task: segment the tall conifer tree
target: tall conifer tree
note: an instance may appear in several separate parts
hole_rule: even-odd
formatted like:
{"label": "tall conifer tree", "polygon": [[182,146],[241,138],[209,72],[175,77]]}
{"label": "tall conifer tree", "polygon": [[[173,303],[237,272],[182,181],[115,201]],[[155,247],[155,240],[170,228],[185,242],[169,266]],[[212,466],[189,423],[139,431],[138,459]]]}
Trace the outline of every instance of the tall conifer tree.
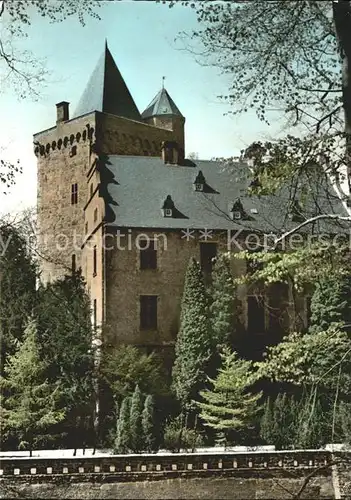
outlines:
{"label": "tall conifer tree", "polygon": [[131,398],[128,396],[123,399],[120,410],[117,422],[117,428],[115,444],[115,451],[118,453],[122,453],[124,454],[129,452],[131,447],[130,442],[130,414]]}
{"label": "tall conifer tree", "polygon": [[230,337],[233,333],[238,319],[236,316],[237,312],[238,302],[236,298],[236,291],[230,267],[230,260],[229,256],[225,254],[221,254],[217,258],[213,269],[211,293],[212,303],[210,307],[211,317],[211,326],[212,342],[215,349],[217,346],[226,345],[230,341]]}
{"label": "tall conifer tree", "polygon": [[5,430],[15,433],[19,438],[21,447],[29,449],[31,456],[33,447],[44,436],[49,433],[50,427],[60,422],[64,417],[64,410],[58,406],[60,395],[59,384],[48,382],[45,377],[46,367],[40,356],[37,341],[37,331],[35,322],[31,321],[25,330],[23,342],[18,345],[18,350],[8,358],[5,368],[5,376],[2,380],[2,385],[8,393],[8,397],[3,401],[4,406],[2,410]]}
{"label": "tall conifer tree", "polygon": [[135,388],[135,389],[131,399],[130,418],[130,437],[131,447],[133,451],[137,453],[142,451],[144,445],[143,438],[142,418],[143,406],[143,396],[138,385]]}
{"label": "tall conifer tree", "polygon": [[[84,281],[79,272],[71,276],[68,276],[40,288],[38,294],[37,320],[38,324],[38,335],[41,356],[46,363],[48,380],[52,382],[60,382],[67,414],[62,431],[68,434],[68,443],[76,439],[77,433],[81,434],[81,440],[88,430],[92,435],[92,427],[94,407],[94,388],[93,384],[94,368],[93,335],[91,321],[90,299],[87,294]],[[90,429],[85,428],[88,424]]]}
{"label": "tall conifer tree", "polygon": [[142,421],[143,439],[145,451],[151,452],[156,450],[156,433],[155,410],[154,399],[152,395],[148,395],[145,400],[144,407],[142,415]]}
{"label": "tall conifer tree", "polygon": [[16,340],[22,341],[23,335],[28,318],[32,315],[36,297],[36,266],[27,250],[26,241],[19,228],[14,227],[13,225],[0,223],[0,340],[1,355],[0,362],[0,369],[2,374],[5,363],[5,358],[16,351]]}
{"label": "tall conifer tree", "polygon": [[200,267],[197,261],[193,257],[189,263],[186,274],[185,283],[181,306],[180,328],[178,334],[175,349],[175,361],[173,369],[173,388],[183,410],[189,409],[192,400],[205,380],[205,375],[206,365],[210,356],[210,349],[211,345],[208,306],[208,301],[205,287]]}
{"label": "tall conifer tree", "polygon": [[252,371],[252,362],[240,359],[235,352],[230,352],[229,348],[226,348],[221,355],[222,361],[222,365],[215,379],[209,379],[212,388],[200,392],[203,402],[196,403],[200,409],[200,415],[206,426],[210,427],[225,435],[227,441],[235,438],[235,433],[251,426],[254,418],[260,408],[258,402],[262,393],[253,394],[247,390],[255,382],[255,377]]}

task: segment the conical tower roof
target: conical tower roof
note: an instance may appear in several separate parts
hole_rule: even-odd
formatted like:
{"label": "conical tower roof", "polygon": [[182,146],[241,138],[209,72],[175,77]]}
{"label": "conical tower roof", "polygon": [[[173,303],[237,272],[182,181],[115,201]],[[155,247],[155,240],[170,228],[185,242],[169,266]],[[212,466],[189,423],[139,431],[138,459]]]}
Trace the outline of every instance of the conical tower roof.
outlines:
{"label": "conical tower roof", "polygon": [[96,110],[97,111],[108,113],[135,120],[141,121],[141,116],[136,105],[112,56],[108,48],[106,42],[105,49],[96,66],[81,97],[73,117],[77,117]]}
{"label": "conical tower roof", "polygon": [[165,88],[162,88],[142,114],[142,119],[149,118],[154,116],[167,115],[177,115],[183,117],[183,116]]}

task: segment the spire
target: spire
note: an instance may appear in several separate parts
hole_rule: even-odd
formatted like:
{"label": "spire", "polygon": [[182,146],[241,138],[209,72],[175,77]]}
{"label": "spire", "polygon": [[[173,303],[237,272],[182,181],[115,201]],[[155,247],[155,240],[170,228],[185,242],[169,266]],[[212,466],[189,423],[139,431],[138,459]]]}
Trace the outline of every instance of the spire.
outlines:
{"label": "spire", "polygon": [[163,78],[163,84],[162,88],[149,105],[142,114],[143,119],[161,115],[174,115],[183,116],[174,102],[164,87],[164,76]]}
{"label": "spire", "polygon": [[80,99],[74,114],[74,118],[96,110],[101,112],[108,113],[139,121],[141,121],[141,117],[136,105],[110,52],[107,45],[107,39],[105,39],[105,46],[104,51],[97,64]]}

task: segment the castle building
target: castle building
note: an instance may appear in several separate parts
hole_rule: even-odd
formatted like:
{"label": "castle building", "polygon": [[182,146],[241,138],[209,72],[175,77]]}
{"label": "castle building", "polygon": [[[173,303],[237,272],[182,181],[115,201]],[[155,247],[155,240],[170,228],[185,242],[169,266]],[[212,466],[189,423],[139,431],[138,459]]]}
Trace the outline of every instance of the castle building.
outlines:
{"label": "castle building", "polygon": [[[288,219],[282,205],[288,205],[288,195],[272,198],[247,196],[249,165],[239,161],[233,170],[226,169],[222,162],[185,159],[185,118],[165,88],[160,90],[143,113],[139,111],[106,44],[105,49],[90,78],[73,115],[69,112],[69,103],[64,101],[57,104],[56,126],[34,135],[35,152],[38,162],[38,219],[41,256],[41,280],[46,283],[81,267],[92,303],[92,321],[96,327],[103,325],[103,341],[115,345],[126,343],[144,347],[148,350],[159,349],[171,351],[178,330],[180,306],[186,268],[193,255],[200,261],[206,277],[210,277],[213,257],[220,251],[240,251],[242,242],[257,244],[257,228],[264,234],[284,226],[287,230],[301,214],[297,204],[290,208]],[[246,330],[265,342],[265,332],[274,330],[279,333],[295,321],[294,311],[290,307],[289,290],[280,288],[267,296],[260,291],[243,288],[238,291],[242,306],[242,322]],[[233,259],[233,273],[245,272],[245,262]],[[342,204],[332,201],[334,211],[343,210]],[[330,200],[319,198],[319,210]],[[315,204],[308,209],[315,214]]]}

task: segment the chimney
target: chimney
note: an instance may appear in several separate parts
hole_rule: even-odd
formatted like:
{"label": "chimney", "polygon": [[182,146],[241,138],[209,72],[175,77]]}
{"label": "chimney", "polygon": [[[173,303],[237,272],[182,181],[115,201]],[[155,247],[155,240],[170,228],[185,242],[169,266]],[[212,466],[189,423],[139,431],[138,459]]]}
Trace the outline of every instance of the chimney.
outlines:
{"label": "chimney", "polygon": [[162,158],[165,164],[172,164],[177,165],[179,160],[178,145],[176,142],[172,141],[164,141],[162,144]]}
{"label": "chimney", "polygon": [[61,102],[56,104],[57,112],[57,123],[63,122],[69,120],[69,103],[65,101],[63,101]]}

